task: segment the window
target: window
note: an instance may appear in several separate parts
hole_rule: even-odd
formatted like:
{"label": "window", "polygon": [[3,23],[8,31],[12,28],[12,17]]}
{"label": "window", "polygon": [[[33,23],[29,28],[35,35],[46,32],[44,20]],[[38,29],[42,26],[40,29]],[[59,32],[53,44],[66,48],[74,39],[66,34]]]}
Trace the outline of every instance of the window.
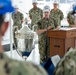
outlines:
{"label": "window", "polygon": [[69,3],[76,2],[76,0],[60,0],[60,3]]}
{"label": "window", "polygon": [[46,0],[46,2],[50,2],[50,0]]}

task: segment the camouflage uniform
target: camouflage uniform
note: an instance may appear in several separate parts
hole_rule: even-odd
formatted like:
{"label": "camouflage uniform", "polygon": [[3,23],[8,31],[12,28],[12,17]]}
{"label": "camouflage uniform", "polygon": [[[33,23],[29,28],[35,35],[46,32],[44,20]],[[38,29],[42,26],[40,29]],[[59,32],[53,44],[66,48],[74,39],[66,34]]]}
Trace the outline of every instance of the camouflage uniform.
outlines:
{"label": "camouflage uniform", "polygon": [[42,67],[29,62],[24,62],[16,60],[11,59],[13,60],[9,59],[6,55],[0,53],[0,74],[3,75],[48,75],[44,69]]}
{"label": "camouflage uniform", "polygon": [[31,19],[32,23],[31,21],[31,25],[30,27],[32,30],[33,25],[36,25],[39,19],[40,20],[43,16],[43,11],[39,8],[37,7],[35,11],[34,12],[34,8],[33,8],[29,11],[29,15]]}
{"label": "camouflage uniform", "polygon": [[13,28],[13,35],[15,46],[17,47],[15,35],[15,31],[17,30],[16,26],[19,28],[17,29],[21,29],[22,25],[23,14],[19,12],[15,13],[12,14],[13,23],[14,21]]}
{"label": "camouflage uniform", "polygon": [[[48,37],[46,36],[47,32],[45,32],[43,33],[38,35],[39,39],[39,46],[40,60],[41,64],[42,63],[46,61],[47,61],[48,57],[49,59],[50,53],[50,47],[49,49],[50,45],[50,41]],[[43,18],[42,19],[38,21],[38,24],[37,22],[38,29],[43,29],[47,28],[47,24],[49,26],[52,26],[54,29],[54,23],[52,19],[45,20],[47,19]],[[48,46],[47,49],[46,51],[46,46]],[[45,59],[45,55],[46,57],[47,56],[47,59]],[[46,41],[47,39],[47,43],[46,45]],[[47,54],[47,55],[46,55],[46,54]]]}
{"label": "camouflage uniform", "polygon": [[61,26],[61,20],[62,20],[64,16],[62,11],[58,9],[59,10],[55,11],[54,10],[53,8],[50,13],[50,17],[54,20],[55,23],[54,24],[56,29],[57,26]]}
{"label": "camouflage uniform", "polygon": [[23,14],[19,12],[12,14],[12,18],[14,22],[13,26],[18,26],[18,30],[19,29],[22,27],[21,23],[22,25]]}
{"label": "camouflage uniform", "polygon": [[[14,60],[13,60],[9,58],[5,55],[2,53],[3,49],[1,45],[1,43],[0,44],[0,75],[47,75],[47,74],[43,68],[39,66],[33,64],[25,61],[25,62]],[[13,12],[14,10],[14,9],[11,4],[12,4],[11,1],[12,0],[0,0],[0,22],[1,31],[2,35],[0,35],[0,40],[2,37],[8,26],[5,25],[8,23],[5,23],[9,21],[7,19],[8,15],[7,18],[6,16],[4,20],[4,15],[8,12]],[[5,26],[5,28],[1,27],[1,26]],[[1,40],[0,41],[1,42]]]}
{"label": "camouflage uniform", "polygon": [[74,25],[74,18],[72,14],[72,11],[68,13],[67,17],[69,25],[70,27],[70,25]]}
{"label": "camouflage uniform", "polygon": [[55,75],[76,75],[76,49],[74,49],[70,48],[70,49],[64,56],[60,61],[55,69],[54,74]]}

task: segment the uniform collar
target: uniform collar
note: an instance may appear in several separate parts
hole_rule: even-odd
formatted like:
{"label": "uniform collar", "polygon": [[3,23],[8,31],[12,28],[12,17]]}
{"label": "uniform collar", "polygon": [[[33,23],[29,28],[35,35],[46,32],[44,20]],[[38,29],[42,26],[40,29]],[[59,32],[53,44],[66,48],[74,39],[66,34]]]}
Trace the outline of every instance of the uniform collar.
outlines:
{"label": "uniform collar", "polygon": [[56,10],[56,11],[53,9],[52,8],[52,12],[59,12],[59,9]]}
{"label": "uniform collar", "polygon": [[45,20],[49,20],[49,17],[47,18],[44,17],[43,19]]}
{"label": "uniform collar", "polygon": [[33,7],[33,11],[38,11],[38,7],[34,10],[34,9]]}

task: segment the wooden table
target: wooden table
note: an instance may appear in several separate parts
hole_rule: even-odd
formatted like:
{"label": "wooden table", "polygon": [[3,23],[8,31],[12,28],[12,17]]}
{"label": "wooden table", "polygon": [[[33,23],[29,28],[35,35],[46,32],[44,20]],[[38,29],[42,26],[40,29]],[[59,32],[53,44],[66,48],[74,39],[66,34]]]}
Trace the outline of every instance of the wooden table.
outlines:
{"label": "wooden table", "polygon": [[68,50],[71,46],[72,47],[74,48],[76,45],[76,37],[75,39],[76,35],[76,28],[65,28],[67,29],[53,30],[49,30],[47,34],[47,35],[50,39],[50,56],[56,55],[57,54],[61,56],[65,56],[64,55]]}

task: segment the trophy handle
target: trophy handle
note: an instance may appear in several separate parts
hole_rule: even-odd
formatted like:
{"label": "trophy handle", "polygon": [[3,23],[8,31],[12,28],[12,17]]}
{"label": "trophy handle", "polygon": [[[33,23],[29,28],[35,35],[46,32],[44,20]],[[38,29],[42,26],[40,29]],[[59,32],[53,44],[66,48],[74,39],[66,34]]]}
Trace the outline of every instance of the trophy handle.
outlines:
{"label": "trophy handle", "polygon": [[33,25],[32,28],[32,30],[36,32],[37,30],[37,25]]}
{"label": "trophy handle", "polygon": [[16,37],[15,33],[18,33],[18,26],[13,26],[13,35],[14,47],[17,48]]}

